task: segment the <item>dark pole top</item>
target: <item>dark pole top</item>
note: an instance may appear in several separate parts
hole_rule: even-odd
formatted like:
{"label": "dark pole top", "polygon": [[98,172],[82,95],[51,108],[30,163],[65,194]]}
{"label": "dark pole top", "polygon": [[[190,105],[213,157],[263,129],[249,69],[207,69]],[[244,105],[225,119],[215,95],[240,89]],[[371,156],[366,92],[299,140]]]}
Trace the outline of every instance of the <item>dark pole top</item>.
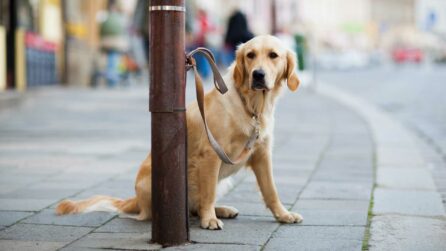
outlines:
{"label": "dark pole top", "polygon": [[[174,112],[180,110],[185,110],[185,96],[181,94],[183,86],[179,84],[172,85],[172,83],[183,83],[184,73],[177,72],[181,66],[183,70],[185,66],[184,40],[185,18],[185,6],[183,0],[151,0],[148,10],[150,12],[151,22],[149,34],[151,34],[149,43],[151,55],[149,59],[151,66],[150,109],[151,112]],[[156,89],[152,85],[157,85]]]}
{"label": "dark pole top", "polygon": [[184,2],[184,0],[150,0],[149,9],[149,11],[185,11]]}

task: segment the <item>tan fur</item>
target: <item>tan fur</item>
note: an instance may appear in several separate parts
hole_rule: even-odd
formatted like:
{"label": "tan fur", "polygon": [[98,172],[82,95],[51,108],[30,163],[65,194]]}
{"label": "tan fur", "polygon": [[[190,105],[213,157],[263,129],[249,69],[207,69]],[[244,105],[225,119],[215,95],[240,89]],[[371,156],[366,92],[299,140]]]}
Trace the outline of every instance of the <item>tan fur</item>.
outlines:
{"label": "tan fur", "polygon": [[[235,218],[238,214],[237,209],[226,206],[215,207],[216,188],[219,181],[235,173],[244,166],[252,168],[255,174],[266,205],[278,221],[288,223],[294,223],[302,221],[302,217],[296,213],[289,212],[281,203],[273,180],[272,169],[272,149],[274,117],[274,105],[284,84],[287,83],[289,89],[295,91],[300,83],[294,70],[296,63],[294,53],[284,48],[277,38],[270,36],[259,36],[238,47],[236,55],[236,60],[224,78],[229,90],[224,96],[214,89],[205,96],[205,109],[209,126],[216,139],[232,159],[236,157],[242,150],[254,127],[254,121],[250,114],[259,114],[260,126],[260,136],[251,155],[244,163],[234,166],[223,164],[211,147],[207,139],[196,101],[188,106],[187,113],[188,143],[188,162],[189,206],[191,213],[200,215],[201,227],[209,229],[219,229],[223,228],[223,222],[217,218]],[[136,179],[136,197],[125,201],[105,196],[94,197],[90,199],[76,202],[70,201],[62,201],[57,208],[57,214],[79,213],[101,202],[110,202],[122,213],[138,214],[131,217],[141,220],[151,219],[151,158],[150,153],[141,166]],[[261,67],[265,72],[267,91],[255,90],[251,89],[252,77],[252,72]],[[246,57],[249,52],[256,53],[254,58]],[[279,56],[273,59],[269,56],[272,51]]]}

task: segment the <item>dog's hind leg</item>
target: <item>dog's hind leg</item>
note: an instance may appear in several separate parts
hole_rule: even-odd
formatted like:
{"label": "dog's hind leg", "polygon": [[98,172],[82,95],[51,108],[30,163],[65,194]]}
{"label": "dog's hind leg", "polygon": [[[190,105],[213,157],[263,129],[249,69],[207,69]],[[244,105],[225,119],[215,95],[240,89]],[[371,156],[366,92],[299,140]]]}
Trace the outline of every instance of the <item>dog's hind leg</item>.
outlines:
{"label": "dog's hind leg", "polygon": [[139,209],[139,215],[122,215],[125,217],[131,218],[142,221],[145,220],[150,220],[152,216],[151,207],[152,198],[151,189],[151,156],[150,154],[142,164],[137,176],[135,186],[137,202]]}

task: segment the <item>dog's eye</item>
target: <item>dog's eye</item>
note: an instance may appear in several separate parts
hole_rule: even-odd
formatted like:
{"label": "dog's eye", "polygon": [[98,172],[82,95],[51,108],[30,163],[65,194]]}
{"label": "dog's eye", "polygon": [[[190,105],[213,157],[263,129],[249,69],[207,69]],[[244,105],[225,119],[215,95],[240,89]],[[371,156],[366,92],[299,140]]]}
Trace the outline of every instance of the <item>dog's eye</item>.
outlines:
{"label": "dog's eye", "polygon": [[248,58],[253,59],[255,58],[256,54],[253,52],[249,52],[247,55]]}
{"label": "dog's eye", "polygon": [[273,52],[270,52],[269,55],[270,58],[273,59],[277,58],[278,57],[277,53]]}

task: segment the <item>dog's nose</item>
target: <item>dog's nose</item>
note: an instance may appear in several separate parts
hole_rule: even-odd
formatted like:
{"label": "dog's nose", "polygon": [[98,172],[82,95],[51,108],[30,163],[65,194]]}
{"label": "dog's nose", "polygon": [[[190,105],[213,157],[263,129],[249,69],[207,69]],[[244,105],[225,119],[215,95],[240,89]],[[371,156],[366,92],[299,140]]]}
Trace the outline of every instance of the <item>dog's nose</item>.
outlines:
{"label": "dog's nose", "polygon": [[265,72],[261,69],[257,69],[259,70],[254,70],[253,73],[253,79],[257,81],[263,81],[265,77]]}

